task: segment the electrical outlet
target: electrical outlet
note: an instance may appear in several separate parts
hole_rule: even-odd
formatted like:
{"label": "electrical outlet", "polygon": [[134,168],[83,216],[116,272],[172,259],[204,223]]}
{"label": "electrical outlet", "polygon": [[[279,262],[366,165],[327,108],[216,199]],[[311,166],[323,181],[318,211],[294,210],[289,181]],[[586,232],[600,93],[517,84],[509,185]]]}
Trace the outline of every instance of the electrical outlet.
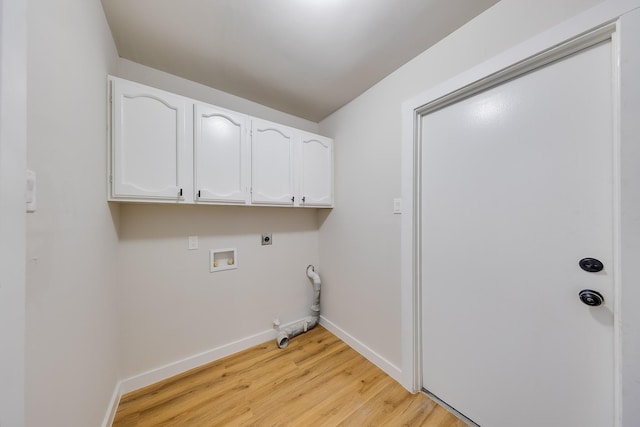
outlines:
{"label": "electrical outlet", "polygon": [[270,233],[264,233],[263,232],[261,241],[262,245],[272,245],[272,234]]}
{"label": "electrical outlet", "polygon": [[198,241],[198,236],[188,236],[188,249],[190,250],[194,250],[198,249],[199,246]]}

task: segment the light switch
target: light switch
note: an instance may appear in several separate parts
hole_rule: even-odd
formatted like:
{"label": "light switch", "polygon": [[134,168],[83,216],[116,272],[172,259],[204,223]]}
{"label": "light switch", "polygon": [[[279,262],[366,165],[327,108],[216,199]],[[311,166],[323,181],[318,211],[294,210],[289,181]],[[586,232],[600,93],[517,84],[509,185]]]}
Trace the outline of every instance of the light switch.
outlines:
{"label": "light switch", "polygon": [[199,246],[198,241],[198,236],[188,236],[188,248],[189,250],[193,250],[198,249]]}
{"label": "light switch", "polygon": [[402,200],[399,198],[397,198],[393,200],[393,213],[396,214],[401,214],[402,212]]}
{"label": "light switch", "polygon": [[34,171],[28,170],[26,172],[26,212],[36,212],[36,175]]}

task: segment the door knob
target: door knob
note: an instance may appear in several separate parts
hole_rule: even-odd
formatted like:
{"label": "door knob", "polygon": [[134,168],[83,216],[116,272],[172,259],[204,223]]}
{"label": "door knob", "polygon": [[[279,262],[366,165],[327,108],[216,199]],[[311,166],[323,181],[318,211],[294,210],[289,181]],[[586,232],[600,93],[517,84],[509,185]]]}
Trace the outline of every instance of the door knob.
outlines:
{"label": "door knob", "polygon": [[604,298],[599,292],[592,290],[586,289],[579,292],[579,297],[581,301],[585,304],[589,306],[599,306],[604,303]]}
{"label": "door knob", "polygon": [[579,265],[584,271],[591,272],[597,272],[602,271],[604,267],[603,263],[599,260],[594,258],[584,258],[579,261]]}

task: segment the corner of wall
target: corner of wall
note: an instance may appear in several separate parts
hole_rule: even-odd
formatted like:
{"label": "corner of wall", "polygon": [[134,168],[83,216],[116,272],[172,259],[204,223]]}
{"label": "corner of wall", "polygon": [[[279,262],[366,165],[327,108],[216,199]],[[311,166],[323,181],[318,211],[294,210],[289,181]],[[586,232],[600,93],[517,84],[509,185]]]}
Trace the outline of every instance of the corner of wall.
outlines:
{"label": "corner of wall", "polygon": [[115,259],[118,245],[117,219],[106,203],[107,116],[106,75],[117,59],[117,53],[100,2],[79,0],[31,0],[27,3],[28,53],[27,86],[28,132],[27,155],[28,166],[37,173],[38,209],[27,218],[26,323],[26,341],[25,362],[28,368],[25,381],[26,425],[58,425],[75,426],[98,425],[102,420],[119,373],[118,356],[121,347],[118,337],[117,322]]}

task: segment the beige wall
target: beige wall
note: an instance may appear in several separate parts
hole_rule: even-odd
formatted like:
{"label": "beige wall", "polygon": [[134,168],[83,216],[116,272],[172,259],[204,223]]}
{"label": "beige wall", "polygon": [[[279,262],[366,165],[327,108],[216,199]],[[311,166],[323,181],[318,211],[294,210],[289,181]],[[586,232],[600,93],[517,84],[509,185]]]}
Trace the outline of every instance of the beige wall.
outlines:
{"label": "beige wall", "polygon": [[336,207],[320,228],[320,256],[323,266],[323,316],[349,334],[355,337],[373,353],[402,371],[400,260],[400,215],[393,215],[393,199],[401,196],[401,105],[405,100],[466,70],[596,4],[600,0],[544,0],[535,2],[526,0],[503,0],[484,13],[405,65],[347,105],[320,123],[320,132],[335,139],[336,177]]}
{"label": "beige wall", "polygon": [[118,57],[99,2],[82,0],[28,0],[28,53],[27,166],[37,173],[37,212],[28,215],[27,230],[26,383],[26,426],[96,426],[101,424],[118,378],[119,363],[118,312],[116,306],[116,252],[118,243],[116,234],[117,208],[112,214],[106,201],[106,76]]}

